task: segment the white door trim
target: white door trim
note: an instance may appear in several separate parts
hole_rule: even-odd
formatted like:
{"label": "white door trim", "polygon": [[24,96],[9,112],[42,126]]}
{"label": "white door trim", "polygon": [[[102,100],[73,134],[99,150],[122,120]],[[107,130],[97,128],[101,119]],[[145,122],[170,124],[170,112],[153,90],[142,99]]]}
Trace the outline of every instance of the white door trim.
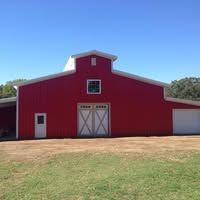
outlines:
{"label": "white door trim", "polygon": [[[107,133],[106,137],[110,137],[112,135],[111,130],[111,103],[103,102],[92,103],[88,102],[89,103],[83,102],[85,103],[77,103],[77,136],[80,137],[85,137],[83,136],[79,133],[79,110],[80,106],[84,105],[88,106],[87,105],[91,106],[95,107],[93,106],[103,105],[107,105],[108,109],[108,135]],[[98,134],[97,136],[91,136],[94,137],[98,137]],[[101,135],[99,135],[100,138],[101,136]],[[102,136],[103,137],[103,134]]]}

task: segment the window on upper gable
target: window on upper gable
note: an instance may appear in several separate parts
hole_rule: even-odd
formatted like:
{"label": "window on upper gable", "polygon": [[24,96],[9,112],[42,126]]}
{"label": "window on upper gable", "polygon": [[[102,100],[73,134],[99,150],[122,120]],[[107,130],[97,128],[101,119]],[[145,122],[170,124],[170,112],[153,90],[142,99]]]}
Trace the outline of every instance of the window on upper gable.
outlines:
{"label": "window on upper gable", "polygon": [[96,66],[96,59],[97,58],[93,57],[91,59],[91,64],[92,66]]}
{"label": "window on upper gable", "polygon": [[99,80],[93,79],[95,80],[87,80],[87,94],[101,94],[101,80]]}

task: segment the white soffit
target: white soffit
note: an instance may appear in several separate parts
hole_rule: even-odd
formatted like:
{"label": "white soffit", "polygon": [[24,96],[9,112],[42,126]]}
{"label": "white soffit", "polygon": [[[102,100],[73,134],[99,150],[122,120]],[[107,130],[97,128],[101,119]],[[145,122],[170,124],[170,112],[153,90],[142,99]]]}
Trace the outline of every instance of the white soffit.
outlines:
{"label": "white soffit", "polygon": [[103,52],[95,50],[90,50],[92,51],[84,52],[79,54],[75,54],[70,57],[77,59],[76,58],[86,57],[85,56],[91,55],[95,55],[107,58],[113,61],[115,61],[117,58],[117,56]]}

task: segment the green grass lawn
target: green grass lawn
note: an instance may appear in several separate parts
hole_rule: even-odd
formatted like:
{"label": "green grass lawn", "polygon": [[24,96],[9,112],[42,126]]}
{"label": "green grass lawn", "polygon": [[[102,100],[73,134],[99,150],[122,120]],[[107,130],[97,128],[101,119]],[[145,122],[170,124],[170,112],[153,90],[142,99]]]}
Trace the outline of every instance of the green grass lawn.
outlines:
{"label": "green grass lawn", "polygon": [[68,153],[66,154],[58,155],[50,158],[44,161],[25,162],[3,161],[0,162],[0,199],[10,199],[8,200],[22,199],[26,200],[33,199],[67,199],[71,200],[86,199],[113,199],[126,200],[124,199],[139,200],[176,200],[189,200],[193,199],[200,200],[200,154],[196,153],[180,154],[169,159],[164,156],[146,156],[121,153],[120,154],[102,153]]}

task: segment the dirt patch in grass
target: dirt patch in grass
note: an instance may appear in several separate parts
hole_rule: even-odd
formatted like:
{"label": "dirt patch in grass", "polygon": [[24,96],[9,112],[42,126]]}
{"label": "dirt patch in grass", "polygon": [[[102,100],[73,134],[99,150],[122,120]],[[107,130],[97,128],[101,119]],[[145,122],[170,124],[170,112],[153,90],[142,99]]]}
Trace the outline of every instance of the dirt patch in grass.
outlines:
{"label": "dirt patch in grass", "polygon": [[0,159],[12,160],[19,161],[30,161],[39,160],[43,158],[48,158],[54,155],[63,153],[72,152],[111,152],[115,153],[148,154],[156,154],[163,153],[167,156],[167,152],[175,152],[200,151],[200,136],[181,136],[177,137],[173,137],[139,137],[117,138],[110,138],[88,139],[52,139],[38,140],[16,141],[12,141],[0,142]]}

